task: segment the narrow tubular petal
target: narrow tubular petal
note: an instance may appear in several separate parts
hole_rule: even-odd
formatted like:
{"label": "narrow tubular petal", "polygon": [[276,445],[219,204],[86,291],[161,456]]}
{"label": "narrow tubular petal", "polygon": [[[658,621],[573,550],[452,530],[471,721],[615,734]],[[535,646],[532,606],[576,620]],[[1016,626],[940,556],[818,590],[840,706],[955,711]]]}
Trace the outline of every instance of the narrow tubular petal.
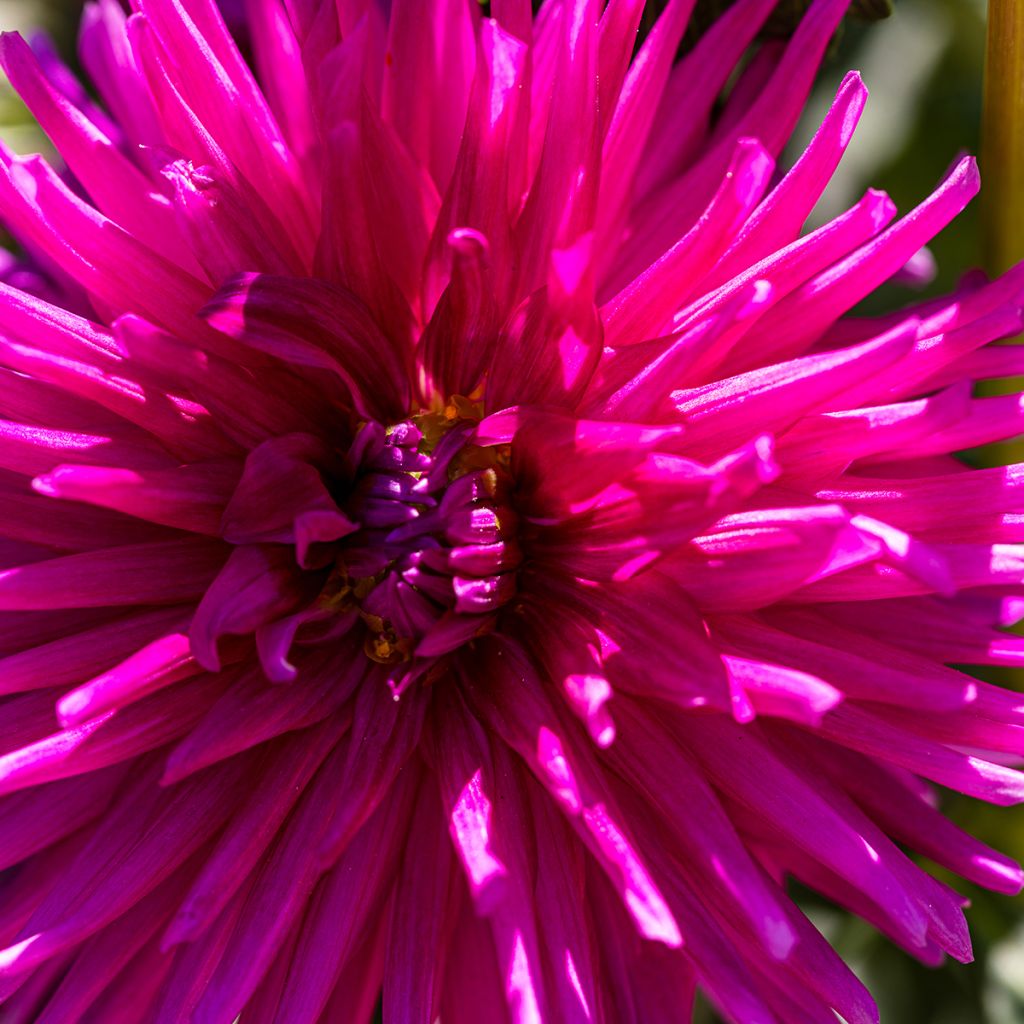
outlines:
{"label": "narrow tubular petal", "polygon": [[160,692],[129,707],[106,712],[81,724],[52,734],[0,756],[0,793],[13,792],[46,782],[75,776],[139,757],[187,733],[224,691],[229,680],[205,676],[184,685]]}
{"label": "narrow tubular petal", "polygon": [[391,790],[335,866],[322,879],[315,890],[307,913],[278,1011],[278,1021],[315,1024],[328,1001],[346,963],[350,959],[373,922],[385,911],[385,905],[391,894],[406,834],[405,826],[411,814],[419,783],[419,772],[410,764],[398,778]]}
{"label": "narrow tubular petal", "polygon": [[918,736],[897,724],[890,724],[881,716],[865,710],[846,707],[838,710],[823,723],[821,734],[840,744],[908,769],[916,774],[986,801],[1001,805],[1011,805],[1024,801],[1024,773],[986,760],[982,757],[962,753],[930,738]]}
{"label": "narrow tubular petal", "polygon": [[[928,931],[923,909],[899,878],[898,858],[902,857],[894,847],[880,848],[877,838],[868,839],[804,778],[776,758],[753,735],[736,734],[736,726],[709,720],[699,723],[686,723],[685,740],[717,782],[734,799],[784,832],[789,840],[853,884],[876,903],[903,928],[916,944],[922,944]],[[757,750],[756,770],[750,761],[736,760],[738,743],[743,750]]]}
{"label": "narrow tubular petal", "polygon": [[311,199],[301,183],[297,166],[262,95],[229,34],[212,0],[200,0],[187,8],[176,0],[145,0],[138,5],[162,45],[174,55],[173,68],[165,66],[194,112],[223,147],[226,156],[262,195],[280,211],[280,225],[298,246],[312,252]]}
{"label": "narrow tubular petal", "polygon": [[614,110],[630,64],[645,5],[643,0],[612,0],[606,6],[599,23],[598,60],[598,110]]}
{"label": "narrow tubular petal", "polygon": [[858,383],[872,378],[901,360],[911,349],[914,339],[913,329],[898,328],[889,334],[849,349],[809,356],[730,378],[696,389],[674,392],[671,398],[686,424],[686,443],[721,452],[754,434],[783,429],[808,412],[813,412]]}
{"label": "narrow tubular petal", "polygon": [[[252,996],[246,1004],[246,1010],[258,1024],[272,1024],[275,1018],[281,995],[291,965],[303,920],[300,915],[280,945],[279,949]],[[181,948],[188,951],[195,944],[191,943]],[[223,952],[222,948],[217,951],[218,960]],[[248,896],[247,888],[243,893]]]}
{"label": "narrow tubular petal", "polygon": [[321,725],[286,736],[276,744],[257,786],[228,824],[174,915],[173,925],[163,938],[164,945],[170,947],[184,940],[194,940],[205,934],[254,870],[293,807],[328,754],[338,742],[344,732],[343,721],[330,719]]}
{"label": "narrow tubular petal", "polygon": [[28,857],[55,844],[96,819],[106,810],[125,774],[122,768],[114,768],[82,777],[51,783],[39,788],[9,797],[4,800],[1,830],[3,843],[0,868],[7,868],[24,860]]}
{"label": "narrow tubular petal", "polygon": [[100,128],[48,83],[28,44],[18,35],[6,32],[0,40],[0,62],[8,78],[58,149],[72,171],[104,214],[131,234],[168,254],[185,269],[192,270],[195,265],[186,248],[166,199],[155,193],[143,174],[116,147]]}
{"label": "narrow tubular petal", "polygon": [[756,660],[728,656],[723,656],[733,693],[736,718],[742,721],[756,714],[787,718],[813,726],[819,724],[823,716],[842,701],[844,693],[825,681],[807,673]]}
{"label": "narrow tubular petal", "polygon": [[194,1011],[194,1021],[206,1024],[235,1018],[249,999],[297,920],[308,905],[320,874],[316,853],[316,842],[338,804],[333,798],[334,774],[341,766],[344,749],[336,747],[322,764],[284,828],[277,834],[272,848],[260,864],[259,872],[224,951]]}
{"label": "narrow tubular petal", "polygon": [[938,666],[873,639],[842,630],[823,616],[795,611],[780,610],[766,613],[762,617],[716,616],[710,620],[711,627],[724,649],[767,660],[778,659],[784,664],[820,677],[851,698],[914,707],[926,706],[951,710],[962,707],[976,697],[976,687],[971,678],[944,666]]}
{"label": "narrow tubular petal", "polygon": [[288,389],[269,390],[259,385],[250,366],[260,366],[261,354],[238,346],[224,353],[203,338],[201,349],[166,333],[140,317],[126,314],[116,320],[112,328],[119,347],[134,365],[151,370],[168,387],[179,389],[194,398],[199,408],[207,410],[223,432],[218,453],[234,453],[252,448],[280,433],[300,432],[309,433],[321,410],[324,396],[315,396],[281,363],[267,359],[263,371],[273,370],[275,376],[289,383]]}
{"label": "narrow tubular petal", "polygon": [[[439,1012],[444,979],[459,905],[453,850],[443,823],[443,811],[433,786],[425,784],[418,795],[401,860],[390,917],[383,989],[383,1018],[389,1024],[432,1024]],[[423,956],[423,950],[431,950],[431,957]]]}
{"label": "narrow tubular petal", "polygon": [[[50,555],[75,553],[88,554],[120,547],[141,547],[165,543],[178,539],[181,535],[151,523],[94,506],[77,505],[73,519],[68,516],[66,507],[48,497],[34,493],[29,480],[0,470],[0,491],[5,512],[12,517],[7,530],[8,541],[31,551],[47,549]],[[37,557],[16,559],[18,564],[42,560]]]}
{"label": "narrow tubular petal", "polygon": [[723,279],[732,272],[757,262],[769,254],[790,244],[797,236],[806,218],[831,177],[851,140],[867,98],[867,90],[857,72],[851,72],[843,79],[831,108],[806,149],[779,183],[760,205],[744,227],[733,246],[715,269],[714,275]]}
{"label": "narrow tubular petal", "polygon": [[[779,305],[759,323],[755,332],[760,360],[768,361],[802,353],[844,312],[903,266],[914,253],[962,210],[978,191],[979,178],[975,161],[965,157],[930,198],[893,226],[846,259],[820,275]],[[795,306],[800,306],[800,318],[795,322],[790,319]]]}
{"label": "narrow tubular petal", "polygon": [[485,920],[478,916],[469,897],[463,899],[461,913],[453,933],[452,946],[441,1005],[443,1018],[457,1024],[470,1024],[479,1019],[478,1015],[503,1024],[511,1019],[506,1002],[504,984],[492,937]]}
{"label": "narrow tubular petal", "polygon": [[134,143],[152,145],[160,142],[162,137],[157,115],[129,46],[125,13],[121,6],[108,0],[100,0],[85,5],[79,36],[79,53],[81,60],[107,107],[114,116],[119,127]]}
{"label": "narrow tubular petal", "polygon": [[1024,875],[1016,863],[960,830],[919,794],[894,769],[852,752],[793,732],[785,738],[795,743],[807,745],[813,752],[815,760],[834,782],[843,788],[894,837],[976,883],[1001,892],[1016,894],[1024,884]]}
{"label": "narrow tubular petal", "polygon": [[[122,1019],[137,1011],[148,1014],[152,1013],[157,999],[172,966],[169,960],[162,955],[158,945],[151,940],[132,960],[128,966],[106,989],[89,1012],[98,1019]],[[134,978],[136,970],[143,981],[139,982]]]}
{"label": "narrow tubular petal", "polygon": [[[229,771],[199,777],[169,796],[152,787],[152,773],[143,774],[131,794],[120,799],[116,812],[108,816],[79,855],[63,882],[52,890],[21,931],[17,940],[0,953],[0,977],[19,974],[57,952],[76,944],[122,914],[164,880],[217,830],[228,814],[233,800],[240,791],[246,763],[241,758]],[[141,839],[124,827],[129,814],[146,823]]]}
{"label": "narrow tubular petal", "polygon": [[[331,651],[328,655],[311,656],[304,664],[306,671],[296,686],[280,687],[269,683],[258,667],[243,665],[229,673],[223,671],[213,678],[228,677],[230,684],[212,707],[205,708],[201,720],[169,754],[162,782],[166,785],[174,784],[194,772],[295,729],[305,728],[339,712],[364,674],[363,666],[357,661],[345,671],[344,654],[336,662]],[[348,725],[347,713],[339,717]]]}
{"label": "narrow tubular petal", "polygon": [[179,871],[108,926],[83,948],[39,1018],[40,1024],[59,1024],[63,1021],[81,1019],[85,1012],[128,966],[139,951],[147,945],[172,911],[179,892],[184,870]]}
{"label": "narrow tubular petal", "polygon": [[189,629],[191,648],[198,662],[209,671],[217,671],[221,664],[217,641],[229,634],[242,635],[254,633],[257,628],[295,610],[305,598],[311,597],[308,584],[298,572],[291,553],[284,547],[248,544],[234,548],[225,564],[203,595]]}
{"label": "narrow tubular petal", "polygon": [[[675,948],[683,943],[679,929],[635,847],[617,823],[600,781],[600,775],[582,759],[574,764],[573,751],[562,736],[557,716],[545,705],[539,680],[517,652],[510,648],[504,657],[502,676],[493,681],[484,708],[492,724],[515,750],[522,756],[608,874],[641,931],[647,937]],[[512,701],[513,692],[520,696]]]}
{"label": "narrow tubular petal", "polygon": [[[109,334],[87,320],[0,283],[0,323],[10,340],[0,346],[0,362],[39,381],[61,389],[59,405],[42,408],[35,406],[36,418],[42,413],[42,423],[48,423],[47,408],[87,412],[83,427],[104,422],[103,409],[116,415],[106,417],[108,428],[117,426],[119,438],[125,436],[125,420],[142,428],[172,451],[186,456],[219,455],[232,452],[232,446],[196,403],[183,404],[176,396],[151,394],[153,383],[141,364],[128,370]],[[76,398],[88,400],[84,406]]]}
{"label": "narrow tubular petal", "polygon": [[593,229],[598,187],[597,179],[600,156],[598,135],[597,80],[598,4],[591,0],[572,0],[565,7],[556,30],[560,36],[555,57],[553,89],[550,95],[538,164],[515,232],[524,264],[519,269],[526,293],[540,286],[556,248],[569,247]]}
{"label": "narrow tubular petal", "polygon": [[[817,0],[794,34],[767,85],[758,91],[752,103],[685,172],[674,177],[671,182],[645,199],[633,213],[634,232],[620,255],[620,269],[624,272],[656,258],[692,223],[719,183],[737,140],[746,137],[757,137],[771,155],[776,156],[796,121],[802,102],[812,82],[811,68],[815,59],[810,56],[822,53],[848,5],[849,0]],[[770,109],[774,116],[765,116]]]}
{"label": "narrow tubular petal", "polygon": [[704,140],[712,107],[741,56],[755,36],[772,8],[771,0],[741,0],[725,10],[685,57],[674,65],[659,103],[656,117],[637,175],[637,195],[645,196],[679,172],[693,156]]}
{"label": "narrow tubular petal", "polygon": [[173,461],[156,447],[104,435],[43,428],[32,424],[0,420],[0,467],[19,473],[34,476],[48,471],[58,462],[88,463],[100,458],[108,465],[116,466],[123,471],[166,469]]}
{"label": "narrow tubular petal", "polygon": [[140,313],[170,329],[179,327],[186,332],[193,327],[193,314],[202,306],[206,294],[201,282],[73,195],[46,164],[39,157],[25,159],[4,154],[0,158],[0,211],[23,237],[35,245],[99,301],[120,310]]}
{"label": "narrow tubular petal", "polygon": [[386,933],[384,926],[380,924],[372,935],[365,940],[356,954],[347,961],[335,985],[321,1018],[330,1019],[349,1015],[352,1020],[361,1024],[371,1024],[376,1013],[383,976]]}
{"label": "narrow tubular petal", "polygon": [[172,470],[138,471],[109,466],[59,465],[32,481],[34,491],[46,496],[83,502],[117,510],[147,521],[209,536],[219,536],[220,517],[240,470],[235,462],[186,465]]}
{"label": "narrow tubular petal", "polygon": [[616,230],[625,218],[628,208],[628,200],[637,170],[641,162],[660,98],[668,80],[672,62],[694,5],[694,0],[670,0],[631,64],[624,80],[602,144],[599,213],[596,231],[599,245],[613,247]]}
{"label": "narrow tubular petal", "polygon": [[61,557],[0,572],[0,608],[5,610],[95,607],[109,605],[176,604],[198,597],[217,571],[226,554],[222,544],[190,539],[114,547]]}
{"label": "narrow tubular petal", "polygon": [[365,686],[356,699],[344,777],[339,781],[344,794],[344,803],[326,833],[321,854],[324,864],[332,864],[362,827],[392,787],[418,743],[427,703],[420,694],[414,692],[397,702],[389,686]]}
{"label": "narrow tubular petal", "polygon": [[284,237],[270,250],[264,243],[260,224],[251,218],[251,195],[243,183],[232,181],[218,168],[206,165],[197,167],[182,158],[161,168],[161,175],[172,195],[177,229],[185,238],[202,273],[215,287],[244,268],[271,273],[302,273],[304,261]]}
{"label": "narrow tubular petal", "polygon": [[[244,275],[230,281],[204,310],[204,318],[218,331],[297,366],[335,373],[351,391],[354,404],[365,417],[398,419],[408,407],[407,378],[400,356],[387,341],[358,298],[339,288],[312,281],[300,282],[270,275]],[[321,341],[316,345],[304,339],[312,331]],[[371,376],[366,376],[371,367],[379,369]]]}
{"label": "narrow tubular petal", "polygon": [[683,307],[701,284],[701,270],[715,264],[760,199],[774,167],[774,161],[756,140],[742,140],[738,145],[729,170],[714,198],[695,225],[660,258],[601,307],[605,330],[605,344],[614,348],[626,338],[632,343],[662,334],[676,311]]}
{"label": "narrow tubular petal", "polygon": [[172,633],[161,637],[137,651],[114,668],[62,697],[57,706],[58,717],[65,728],[71,728],[116,707],[122,707],[175,682],[199,673],[201,669],[192,657],[188,637],[181,633]]}
{"label": "narrow tubular petal", "polygon": [[[674,333],[696,328],[710,316],[725,311],[753,284],[763,281],[762,288],[770,286],[771,292],[764,304],[772,305],[868,241],[889,224],[896,212],[895,206],[884,192],[869,190],[859,202],[833,221],[771,253],[732,276],[729,252],[724,256],[706,282],[704,287],[717,286],[674,315]],[[689,375],[707,377],[731,352],[721,341],[713,351],[707,352],[689,371]]]}
{"label": "narrow tubular petal", "polygon": [[543,962],[547,987],[561,1020],[581,1023],[602,1020],[601,1007],[597,1000],[596,952],[584,910],[585,886],[584,850],[561,819],[557,810],[538,787],[532,787],[530,804],[535,829],[545,840],[539,844],[537,874],[537,899],[543,913],[541,939],[544,949]]}
{"label": "narrow tubular petal", "polygon": [[[339,195],[330,190],[326,192],[322,227],[314,267],[317,277],[332,282],[361,297],[387,338],[404,351],[411,347],[414,327],[414,313],[381,258],[374,242],[374,224],[366,201],[354,203],[342,201],[341,196],[366,194],[369,184],[365,154],[357,127],[356,111],[352,111],[352,120],[344,120],[328,134],[324,148],[326,160],[325,175],[339,184]],[[354,63],[362,64],[362,54],[354,53],[350,55]]]}
{"label": "narrow tubular petal", "polygon": [[[314,145],[316,128],[312,114],[309,86],[302,63],[301,45],[297,33],[281,0],[272,0],[268,3],[246,3],[246,10],[254,47],[256,68],[267,102],[293,153],[301,160]],[[308,164],[303,167],[309,173]]]}
{"label": "narrow tubular petal", "polygon": [[492,767],[486,737],[459,697],[453,695],[446,703],[443,740],[431,742],[428,747],[435,770],[451,839],[466,876],[471,896],[482,912],[486,913],[505,897],[507,870],[494,848],[495,812]]}
{"label": "narrow tubular petal", "polygon": [[502,808],[504,831],[498,838],[499,846],[509,870],[509,886],[505,899],[488,917],[499,963],[505,979],[504,992],[514,1024],[531,1024],[549,1018],[551,998],[546,983],[537,906],[533,896],[537,883],[537,869],[527,855],[535,836],[527,802],[528,775],[521,763],[507,747],[500,744],[495,748],[495,784],[497,803]]}
{"label": "narrow tubular petal", "polygon": [[108,624],[95,626],[82,632],[73,632],[65,626],[65,636],[33,646],[30,642],[26,649],[0,658],[0,692],[11,693],[80,683],[113,666],[149,643],[157,640],[165,630],[187,621],[188,612],[174,607],[121,616]]}
{"label": "narrow tubular petal", "polygon": [[[168,1024],[183,1012],[192,1012],[222,955],[253,884],[253,877],[249,876],[242,884],[216,921],[204,934],[193,941],[177,948],[172,957],[164,957],[165,962],[169,962],[170,970],[162,985],[162,989],[151,1011],[155,1024]],[[154,943],[161,950],[162,944]]]}
{"label": "narrow tubular petal", "polygon": [[[632,702],[625,702],[622,743],[609,751],[610,763],[641,790],[668,820],[681,822],[672,832],[674,840],[686,850],[687,861],[703,883],[719,889],[708,901],[723,907],[728,915],[743,914],[757,932],[764,946],[775,959],[784,960],[796,941],[780,901],[759,875],[756,865],[742,844],[717,796],[676,742],[648,716],[644,716]],[[658,765],[637,765],[634,750],[647,745],[659,747]],[[687,809],[684,827],[678,816],[684,805]]]}

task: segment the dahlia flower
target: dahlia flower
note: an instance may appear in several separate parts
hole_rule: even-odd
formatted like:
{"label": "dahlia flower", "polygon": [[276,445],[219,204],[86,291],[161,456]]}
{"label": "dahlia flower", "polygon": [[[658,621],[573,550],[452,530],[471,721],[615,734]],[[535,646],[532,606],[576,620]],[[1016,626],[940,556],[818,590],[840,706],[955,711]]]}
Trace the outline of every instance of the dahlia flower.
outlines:
{"label": "dahlia flower", "polygon": [[251,0],[246,63],[211,0],[133,0],[130,18],[114,0],[86,6],[80,50],[98,101],[51,55],[5,35],[0,62],[67,165],[1,154],[0,214],[23,254],[0,283],[0,645],[0,994],[5,1022],[362,1023],[381,1001],[387,1024],[685,1022],[696,986],[738,1024],[865,1024],[879,1019],[870,995],[785,892],[794,878],[861,916],[925,963],[972,956],[960,898],[905,851],[1002,893],[1021,889],[1021,869],[941,816],[932,783],[1002,805],[1023,799],[1021,698],[948,666],[1024,664],[1024,640],[1001,630],[1024,614],[1023,467],[970,470],[949,453],[1019,433],[1024,417],[1020,396],[972,397],[971,382],[1024,372],[1022,349],[987,344],[1021,330],[1024,270],[878,320],[843,316],[964,208],[979,184],[970,158],[902,220],[878,191],[809,235],[801,227],[847,146],[867,93],[851,73],[808,148],[784,174],[775,163],[848,0],[815,0],[790,42],[763,44],[718,107],[716,102],[775,0],[738,0],[680,63],[674,60],[693,0],[672,0],[634,54],[643,0],[547,0],[535,18],[526,0],[494,0],[490,18],[471,0]]}

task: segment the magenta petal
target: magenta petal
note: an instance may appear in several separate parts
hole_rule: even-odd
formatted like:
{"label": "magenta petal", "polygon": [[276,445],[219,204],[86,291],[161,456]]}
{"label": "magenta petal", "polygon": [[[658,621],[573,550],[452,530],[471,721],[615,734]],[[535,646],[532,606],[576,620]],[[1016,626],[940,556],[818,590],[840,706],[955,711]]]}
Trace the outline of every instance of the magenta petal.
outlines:
{"label": "magenta petal", "polygon": [[247,545],[234,549],[227,562],[200,601],[190,629],[191,646],[198,662],[209,670],[216,671],[221,666],[216,643],[226,634],[246,634],[294,610],[306,595],[301,577],[294,569],[291,554],[286,548],[267,545]]}
{"label": "magenta petal", "polygon": [[51,497],[80,501],[115,509],[148,521],[211,536],[218,536],[221,514],[237,473],[237,467],[231,463],[193,465],[173,470],[136,471],[111,467],[60,465],[33,480],[33,489],[38,493]]}
{"label": "magenta petal", "polygon": [[65,729],[77,726],[111,708],[123,706],[182,679],[198,674],[201,670],[192,657],[188,639],[184,634],[174,633],[163,637],[146,646],[110,671],[92,680],[61,698],[57,707],[58,716]]}
{"label": "magenta petal", "polygon": [[[527,762],[539,780],[555,799],[616,886],[642,934],[673,947],[682,944],[682,937],[667,905],[629,837],[624,834],[589,768],[585,764],[586,775],[578,780],[571,761],[572,753],[562,737],[544,721],[557,728],[557,719],[552,716],[535,690],[536,680],[521,676],[523,666],[515,667],[511,648],[505,655],[507,668],[494,656],[502,676],[501,689],[484,707],[489,718]],[[508,703],[513,679],[517,679],[528,703],[517,708]]]}
{"label": "magenta petal", "polygon": [[[4,155],[0,169],[0,206],[6,218],[96,299],[122,311],[140,313],[169,328],[178,327],[187,332],[192,325],[192,316],[202,304],[205,292],[201,282],[73,195],[46,164],[36,157],[26,159]],[[148,287],[141,286],[140,268],[145,268]]]}
{"label": "magenta petal", "polygon": [[388,793],[418,743],[427,703],[415,692],[397,702],[389,687],[380,686],[375,689],[367,686],[356,698],[347,759],[340,786],[345,795],[344,804],[325,834],[321,854],[325,866],[334,863]]}
{"label": "magenta petal", "polygon": [[196,266],[179,232],[166,199],[155,191],[143,174],[121,153],[99,127],[48,83],[28,44],[18,35],[6,33],[0,43],[0,60],[8,77],[102,212],[113,221],[151,245],[157,245],[189,271]]}
{"label": "magenta petal", "polygon": [[214,970],[211,984],[206,987],[194,1011],[197,1020],[234,1018],[249,999],[278,951],[284,943],[291,927],[307,908],[319,875],[315,839],[337,804],[331,798],[334,770],[340,766],[339,757],[345,751],[336,748],[317,772],[285,827],[278,832],[272,848],[259,865],[257,882],[248,893],[239,919]]}
{"label": "magenta petal", "polygon": [[[658,105],[668,80],[673,59],[694,5],[694,0],[670,0],[627,72],[605,134],[602,151],[602,176],[600,202],[603,224],[599,222],[597,232],[599,242],[611,247],[616,236],[609,228],[617,228],[625,218],[632,184],[642,158]],[[605,38],[603,19],[601,41]]]}
{"label": "magenta petal", "polygon": [[110,667],[160,636],[166,629],[186,623],[188,612],[174,607],[119,617],[110,623],[87,628],[81,632],[72,632],[69,623],[65,623],[62,636],[49,642],[21,631],[26,648],[0,658],[0,678],[4,692],[14,692],[75,684]]}
{"label": "magenta petal", "polygon": [[[143,604],[176,604],[199,596],[207,582],[217,573],[224,556],[223,545],[206,541],[178,540],[110,548],[68,556],[4,571],[0,575],[0,607],[8,610]],[[125,577],[134,581],[125,587]]]}
{"label": "magenta petal", "polygon": [[[742,262],[751,263],[793,241],[814,204],[832,175],[853,135],[867,98],[867,90],[858,73],[850,72],[843,80],[829,111],[808,147],[788,173],[757,209],[723,262],[738,269]],[[726,268],[720,267],[717,271],[724,274]]]}
{"label": "magenta petal", "polygon": [[175,914],[174,922],[163,941],[169,947],[184,939],[193,938],[204,932],[231,901],[235,893],[258,863],[292,808],[339,737],[341,731],[336,722],[330,721],[311,730],[304,730],[283,740],[261,779],[261,785],[250,795],[219,839]]}
{"label": "magenta petal", "polygon": [[772,158],[755,139],[740,140],[727,177],[698,222],[660,258],[601,307],[607,344],[615,348],[626,337],[631,343],[665,333],[673,314],[684,306],[700,285],[702,273],[715,264],[735,235],[737,226],[747,220],[766,187],[774,166]]}
{"label": "magenta petal", "polygon": [[[435,1018],[439,1010],[446,967],[449,960],[448,951],[459,903],[457,890],[454,885],[454,855],[443,824],[443,814],[436,795],[426,788],[418,796],[408,834],[409,839],[402,856],[392,906],[383,990],[384,1013],[399,1024],[411,1024]],[[436,955],[428,958],[421,955],[424,948],[431,948]]]}
{"label": "magenta petal", "polygon": [[[339,288],[308,280],[299,288],[294,279],[263,275],[244,275],[230,281],[204,310],[204,318],[218,330],[296,366],[336,374],[351,391],[353,402],[362,414],[396,418],[409,406],[401,358],[380,332],[366,309],[357,298]],[[303,338],[313,322],[319,343],[313,344]],[[372,377],[366,376],[370,366],[378,366],[384,363]]]}
{"label": "magenta petal", "polygon": [[295,434],[282,436],[266,442],[250,453],[238,484],[224,510],[222,529],[225,539],[236,544],[268,542],[296,543],[299,563],[303,565],[311,543],[335,541],[357,529],[338,508],[325,486],[322,470],[329,472],[335,459],[316,437]]}
{"label": "magenta petal", "polygon": [[918,858],[1004,895],[1021,890],[1021,867],[942,817],[933,783],[997,805],[1024,801],[1024,700],[972,666],[1024,666],[1024,466],[958,459],[961,449],[1011,439],[1024,427],[1015,336],[1024,326],[1024,264],[995,279],[969,272],[952,293],[874,317],[850,311],[885,281],[916,287],[932,272],[931,241],[978,191],[970,157],[900,221],[888,195],[871,189],[827,224],[803,229],[851,141],[867,92],[849,73],[803,154],[784,148],[849,0],[811,0],[789,39],[768,38],[775,0],[736,0],[708,26],[692,1],[590,0],[387,0],[90,0],[78,40],[85,87],[45,40],[0,39],[0,63],[65,162],[0,151],[0,220],[12,243],[0,271],[0,1019],[36,1024],[373,1024],[379,1003],[392,1024],[682,1024],[701,998],[732,1024],[879,1024],[870,995],[792,899],[790,879],[865,921],[925,964],[972,958],[964,900]]}
{"label": "magenta petal", "polygon": [[[300,936],[293,968],[281,999],[280,1012],[283,1018],[298,1021],[314,1021],[326,1005],[346,963],[352,958],[367,931],[384,910],[393,888],[395,875],[406,841],[405,826],[412,814],[419,781],[418,773],[410,768],[399,776],[376,811],[369,818],[339,862],[320,881]],[[330,956],[325,962],[321,953],[330,948]]]}
{"label": "magenta petal", "polygon": [[224,681],[202,677],[168,691],[158,692],[132,706],[108,711],[79,725],[56,732],[4,754],[0,759],[0,792],[13,792],[45,782],[71,777],[135,759],[187,733],[224,691]]}
{"label": "magenta petal", "polygon": [[[481,728],[463,705],[450,707],[451,722],[446,722],[445,741],[433,752],[442,801],[448,818],[448,828],[475,902],[484,913],[503,898],[507,870],[493,847],[494,813],[492,771]],[[452,725],[458,730],[453,736],[448,733]]]}
{"label": "magenta petal", "polygon": [[[78,856],[75,868],[49,895],[22,930],[19,939],[0,953],[0,974],[7,976],[24,970],[61,949],[75,944],[116,918],[153,889],[214,833],[230,809],[232,797],[239,792],[244,765],[241,761],[223,774],[198,779],[166,800],[143,775]],[[127,841],[123,823],[129,815],[144,817],[150,824],[145,843]],[[124,871],[108,873],[115,865]],[[203,814],[188,813],[202,808]]]}
{"label": "magenta petal", "polygon": [[169,786],[204,768],[293,730],[312,726],[333,715],[339,715],[346,728],[348,712],[344,710],[352,689],[361,679],[362,666],[358,664],[347,676],[339,672],[333,658],[320,656],[307,661],[301,684],[285,687],[275,686],[266,679],[261,667],[247,666],[222,675],[232,683],[211,707],[203,706],[201,719],[169,753],[162,783]]}

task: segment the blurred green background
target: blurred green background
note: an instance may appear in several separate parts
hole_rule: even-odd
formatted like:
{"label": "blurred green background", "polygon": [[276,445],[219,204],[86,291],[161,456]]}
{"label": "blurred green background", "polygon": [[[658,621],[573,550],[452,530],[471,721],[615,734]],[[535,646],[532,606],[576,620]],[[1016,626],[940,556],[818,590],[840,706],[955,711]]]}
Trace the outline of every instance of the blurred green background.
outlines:
{"label": "blurred green background", "polygon": [[[869,186],[886,190],[903,213],[924,198],[961,152],[979,153],[985,25],[985,0],[894,0],[894,15],[882,21],[849,20],[837,38],[783,164],[788,165],[811,137],[846,70],[860,70],[871,94],[854,143],[812,219],[815,226],[851,205]],[[953,964],[935,971],[921,967],[862,924],[806,895],[803,900],[810,914],[877,996],[883,1024],[1024,1024],[1024,916],[1021,902],[984,893],[957,880],[945,879],[971,898],[970,918],[978,963],[968,969]],[[964,271],[981,263],[979,212],[976,203],[932,244],[939,272],[924,294],[949,290]],[[63,53],[72,54],[80,3],[69,0],[0,0],[0,28],[24,31],[44,27],[53,32]],[[965,828],[1024,861],[1024,811],[990,808],[953,796],[945,798],[950,814]],[[47,145],[8,88],[0,84],[0,136],[19,152],[47,151]],[[865,311],[894,308],[920,296],[891,283],[865,303]],[[782,0],[775,30],[783,32],[794,8],[800,8],[802,0]],[[696,21],[708,17],[729,0],[701,0]],[[884,9],[886,0],[858,0],[865,11]],[[703,1024],[716,1018],[703,1006],[697,1018]]]}

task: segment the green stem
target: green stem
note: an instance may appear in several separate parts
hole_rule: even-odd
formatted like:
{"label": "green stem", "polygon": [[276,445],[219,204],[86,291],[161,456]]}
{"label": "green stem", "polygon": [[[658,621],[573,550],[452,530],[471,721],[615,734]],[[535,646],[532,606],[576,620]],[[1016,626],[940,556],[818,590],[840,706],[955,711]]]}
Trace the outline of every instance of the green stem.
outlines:
{"label": "green stem", "polygon": [[1020,0],[989,0],[989,7],[982,150],[984,239],[987,270],[997,274],[1024,258],[1024,2]]}

